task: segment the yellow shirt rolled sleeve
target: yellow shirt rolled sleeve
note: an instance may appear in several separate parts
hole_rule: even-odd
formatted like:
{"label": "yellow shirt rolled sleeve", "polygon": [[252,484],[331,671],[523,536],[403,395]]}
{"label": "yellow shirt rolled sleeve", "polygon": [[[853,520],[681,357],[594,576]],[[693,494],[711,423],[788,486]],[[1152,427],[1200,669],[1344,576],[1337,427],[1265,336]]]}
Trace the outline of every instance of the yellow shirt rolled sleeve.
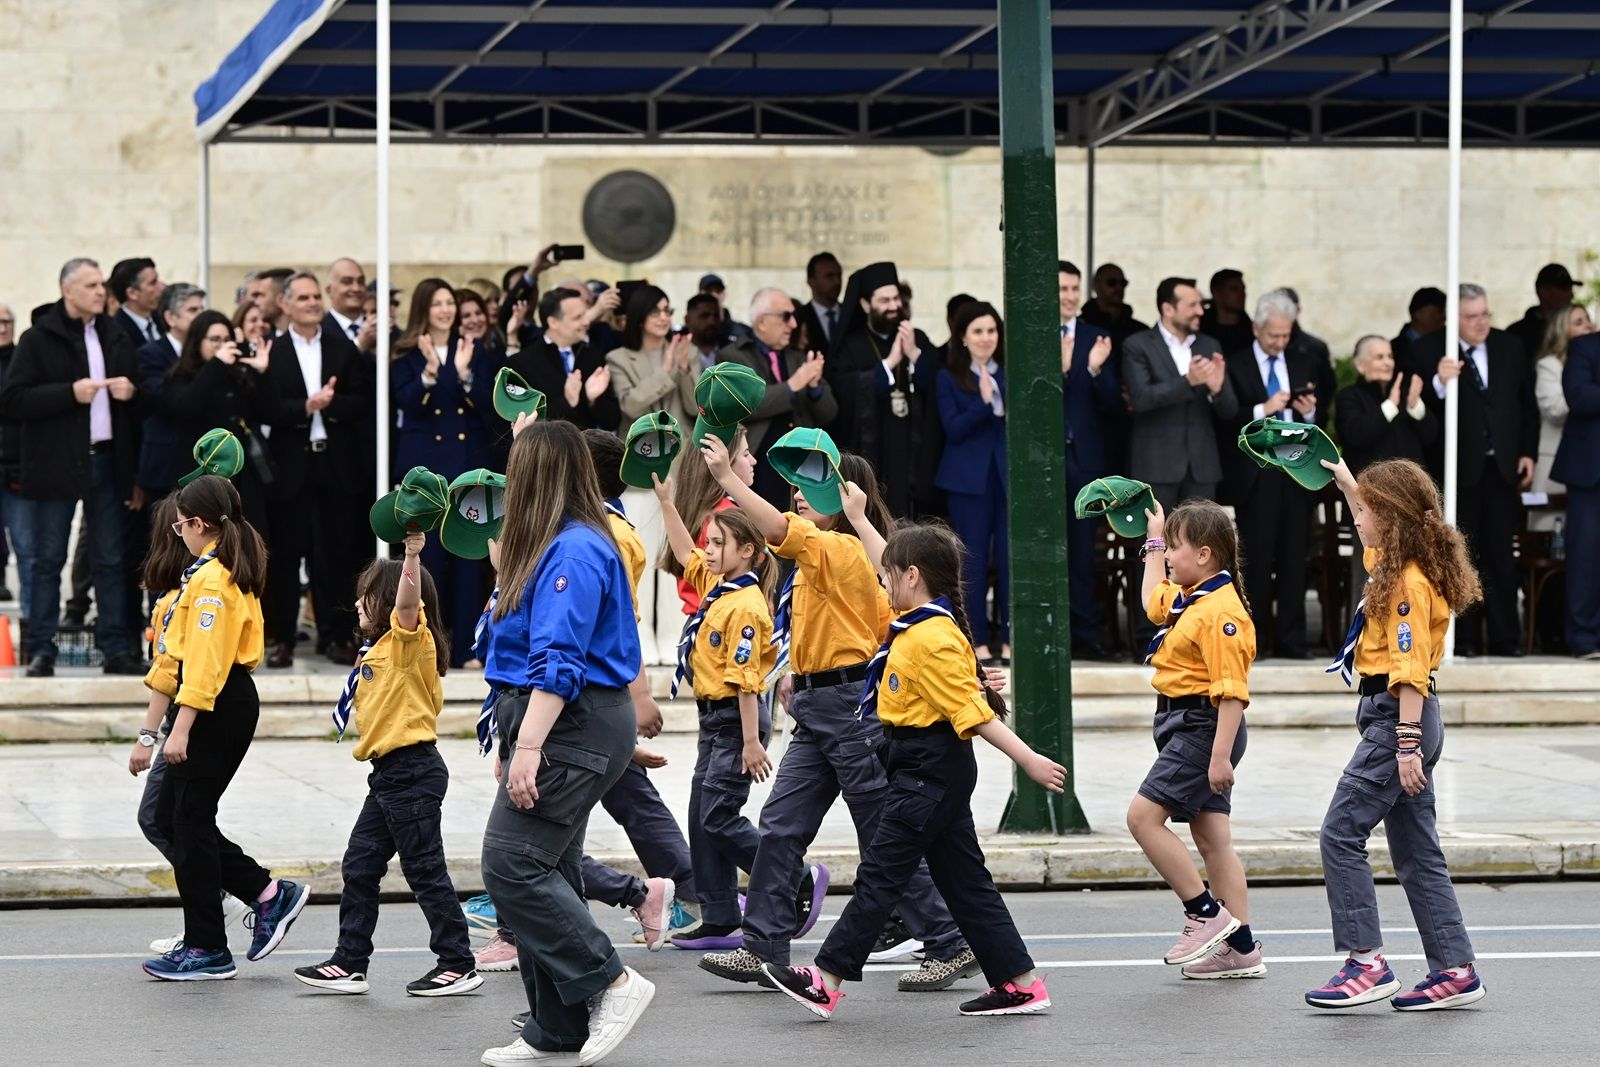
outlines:
{"label": "yellow shirt rolled sleeve", "polygon": [[881,644],[894,614],[876,572],[858,538],[845,534],[820,530],[812,521],[787,513],[788,529],[782,541],[770,544],[777,555],[796,561],[796,570],[792,606],[791,660],[795,673],[804,674],[847,667],[869,662]]}
{"label": "yellow shirt rolled sleeve", "polygon": [[[262,620],[259,599],[238,589],[222,562],[214,560],[195,573],[185,591],[167,635],[169,652],[182,663],[182,681],[174,699],[179,706],[208,712],[214,709],[216,699],[235,664],[253,669],[262,655]],[[175,648],[173,630],[178,630]]]}
{"label": "yellow shirt rolled sleeve", "polygon": [[914,687],[923,700],[950,722],[960,738],[968,741],[983,724],[996,718],[983,696],[977,681],[975,655],[969,645],[945,642],[930,650],[914,677]]}
{"label": "yellow shirt rolled sleeve", "polygon": [[437,740],[437,718],[443,706],[442,683],[438,674],[436,646],[423,605],[420,609],[416,630],[405,630],[400,624],[397,612],[391,612],[390,629],[372,645],[362,660],[362,675],[355,694],[355,721],[360,738],[351,755],[359,761],[370,760],[408,746]]}
{"label": "yellow shirt rolled sleeve", "polygon": [[153,611],[151,631],[153,644],[152,661],[144,680],[146,687],[169,698],[175,697],[179,687],[178,672],[179,662],[167,651],[163,651],[162,634],[163,622],[168,608],[178,596],[178,590],[172,590],[162,596],[157,602]]}
{"label": "yellow shirt rolled sleeve", "polygon": [[1181,591],[1181,587],[1169,579],[1164,580],[1155,587],[1147,604],[1147,618],[1154,624],[1158,626],[1162,625],[1170,612],[1173,601]]}
{"label": "yellow shirt rolled sleeve", "polygon": [[[1430,690],[1431,676],[1442,661],[1444,636],[1450,623],[1450,608],[1415,563],[1408,563],[1402,573],[1399,591],[1386,616],[1379,617],[1369,613],[1356,647],[1355,670],[1364,677],[1388,675],[1388,690],[1397,695],[1402,686],[1410,686],[1426,696]],[[1369,571],[1377,564],[1378,552],[1368,548],[1363,556]]]}
{"label": "yellow shirt rolled sleeve", "polygon": [[1198,642],[1207,672],[1211,680],[1208,692],[1214,707],[1225,699],[1236,699],[1247,705],[1249,701],[1248,680],[1249,669],[1254,657],[1253,628],[1248,617],[1231,613],[1220,613],[1214,618],[1206,620],[1207,624]]}

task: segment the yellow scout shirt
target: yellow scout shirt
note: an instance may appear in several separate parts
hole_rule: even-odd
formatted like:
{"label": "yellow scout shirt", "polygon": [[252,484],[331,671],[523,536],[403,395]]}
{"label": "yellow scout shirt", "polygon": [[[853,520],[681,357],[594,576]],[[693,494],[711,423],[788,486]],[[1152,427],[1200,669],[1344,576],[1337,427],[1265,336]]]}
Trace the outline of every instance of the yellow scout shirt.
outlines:
{"label": "yellow scout shirt", "polygon": [[[168,592],[159,598],[152,613],[152,662],[145,678],[145,686],[170,698],[175,697],[178,691],[178,676],[179,662],[167,651],[162,651],[161,641],[163,620],[168,607],[179,594],[177,589]],[[177,616],[174,612],[174,623]]]}
{"label": "yellow scout shirt", "polygon": [[182,665],[182,682],[173,700],[180,706],[209,712],[235,664],[254,671],[263,656],[263,621],[259,598],[239,590],[221,559],[213,559],[195,572],[179,601],[165,636],[169,655]]}
{"label": "yellow scout shirt", "polygon": [[647,557],[643,544],[634,526],[626,519],[608,511],[607,515],[611,531],[618,545],[622,560],[630,578],[630,587],[636,622],[641,620],[638,598],[638,589],[647,565]]}
{"label": "yellow scout shirt", "polygon": [[788,531],[783,541],[772,546],[777,555],[794,560],[797,565],[791,608],[792,626],[790,656],[793,671],[802,675],[867,663],[880,648],[892,616],[888,598],[860,541],[851,535],[820,530],[814,523],[788,512]]}
{"label": "yellow scout shirt", "polygon": [[[1204,596],[1187,606],[1151,661],[1155,671],[1152,685],[1158,693],[1170,697],[1208,695],[1213,706],[1230,697],[1249,704],[1248,673],[1256,652],[1255,628],[1232,583]],[[1147,616],[1157,627],[1165,623],[1173,602],[1183,589],[1168,579],[1156,587],[1147,606]]]}
{"label": "yellow scout shirt", "polygon": [[438,673],[436,645],[423,608],[419,607],[417,630],[409,632],[400,626],[396,610],[391,612],[389,631],[377,639],[362,659],[361,674],[354,696],[356,725],[360,738],[352,753],[356,760],[370,760],[414,744],[437,740],[437,719],[443,705],[442,683]]}
{"label": "yellow scout shirt", "polygon": [[[708,609],[690,653],[695,695],[698,699],[719,700],[745,693],[762,693],[765,688],[765,677],[776,663],[776,649],[770,644],[773,626],[766,598],[758,583],[723,595]],[[693,584],[702,599],[725,579],[708,571],[703,550],[696,549],[685,565],[684,578]]]}
{"label": "yellow scout shirt", "polygon": [[[1401,585],[1386,619],[1368,614],[1356,647],[1354,665],[1356,672],[1364,676],[1389,675],[1389,691],[1398,694],[1401,685],[1409,685],[1425,695],[1429,692],[1429,677],[1442,661],[1444,636],[1450,621],[1450,607],[1413,561],[1403,569]],[[1364,552],[1364,562],[1369,573],[1376,563],[1379,551],[1367,547]]]}
{"label": "yellow scout shirt", "polygon": [[975,651],[953,620],[941,616],[923,620],[900,633],[891,644],[878,694],[877,713],[880,722],[893,726],[927,727],[948,720],[962,739],[970,739],[981,725],[995,717],[979,687]]}

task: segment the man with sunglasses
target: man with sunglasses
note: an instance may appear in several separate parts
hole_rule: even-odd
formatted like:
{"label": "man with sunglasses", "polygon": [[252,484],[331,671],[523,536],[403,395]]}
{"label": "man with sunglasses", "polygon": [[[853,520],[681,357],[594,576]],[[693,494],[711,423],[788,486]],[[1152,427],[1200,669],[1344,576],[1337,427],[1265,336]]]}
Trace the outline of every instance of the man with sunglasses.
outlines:
{"label": "man with sunglasses", "polygon": [[1112,359],[1119,364],[1123,343],[1129,336],[1150,329],[1147,325],[1136,319],[1125,299],[1129,280],[1123,270],[1115,263],[1106,263],[1097,268],[1093,276],[1092,298],[1081,310],[1082,320],[1109,333],[1112,339]]}

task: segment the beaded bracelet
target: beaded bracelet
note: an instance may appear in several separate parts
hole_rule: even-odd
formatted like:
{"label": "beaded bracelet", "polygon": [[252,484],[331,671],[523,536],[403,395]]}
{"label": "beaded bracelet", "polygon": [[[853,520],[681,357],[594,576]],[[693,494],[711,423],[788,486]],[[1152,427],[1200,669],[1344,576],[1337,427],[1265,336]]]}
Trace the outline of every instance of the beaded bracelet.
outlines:
{"label": "beaded bracelet", "polygon": [[1397,760],[1403,761],[1414,760],[1421,760],[1421,755],[1419,750],[1415,749],[1402,749],[1397,751]]}
{"label": "beaded bracelet", "polygon": [[1165,552],[1167,546],[1163,538],[1149,538],[1144,544],[1140,551],[1139,555],[1141,560],[1145,559],[1147,555],[1153,552]]}

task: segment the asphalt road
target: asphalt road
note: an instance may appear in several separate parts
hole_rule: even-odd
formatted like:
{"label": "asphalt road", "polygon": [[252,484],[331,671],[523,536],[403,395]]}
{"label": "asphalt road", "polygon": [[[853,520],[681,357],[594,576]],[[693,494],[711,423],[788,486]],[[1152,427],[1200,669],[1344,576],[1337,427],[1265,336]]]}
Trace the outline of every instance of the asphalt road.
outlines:
{"label": "asphalt road", "polygon": [[[1403,1015],[1381,1004],[1340,1014],[1308,1008],[1300,996],[1336,970],[1323,894],[1319,887],[1264,889],[1253,894],[1253,915],[1270,973],[1254,981],[1191,983],[1158,960],[1182,922],[1171,894],[1149,891],[1010,894],[1007,900],[1047,979],[1055,1007],[1044,1016],[962,1019],[956,1003],[981,990],[977,978],[941,994],[896,993],[897,969],[883,966],[853,987],[833,1021],[824,1024],[772,993],[722,982],[696,969],[694,955],[671,950],[653,955],[627,943],[623,958],[659,985],[657,999],[630,1039],[606,1062],[623,1067],[799,1062],[839,1065],[1144,1064],[1163,1062],[1278,1064],[1311,1061],[1592,1064],[1600,1057],[1600,1030],[1592,1017],[1600,950],[1600,884],[1572,882],[1459,887],[1489,995],[1472,1009]],[[292,979],[292,968],[325,958],[336,934],[337,910],[328,906],[309,907],[280,950],[258,965],[243,961],[244,931],[233,928],[241,975],[233,981],[180,986],[149,981],[137,966],[149,939],[178,932],[173,908],[0,911],[0,1018],[4,1018],[2,1061],[13,1064],[327,1064],[339,1067],[474,1064],[484,1048],[511,1041],[510,1015],[526,1006],[515,974],[492,974],[474,995],[431,1000],[406,997],[402,985],[429,969],[425,926],[415,906],[396,903],[384,906],[369,996],[345,997],[313,991]],[[1392,964],[1408,987],[1426,971],[1400,890],[1380,886]],[[632,926],[623,913],[601,910],[600,919],[622,944]],[[824,915],[835,917],[845,898],[830,897]]]}

